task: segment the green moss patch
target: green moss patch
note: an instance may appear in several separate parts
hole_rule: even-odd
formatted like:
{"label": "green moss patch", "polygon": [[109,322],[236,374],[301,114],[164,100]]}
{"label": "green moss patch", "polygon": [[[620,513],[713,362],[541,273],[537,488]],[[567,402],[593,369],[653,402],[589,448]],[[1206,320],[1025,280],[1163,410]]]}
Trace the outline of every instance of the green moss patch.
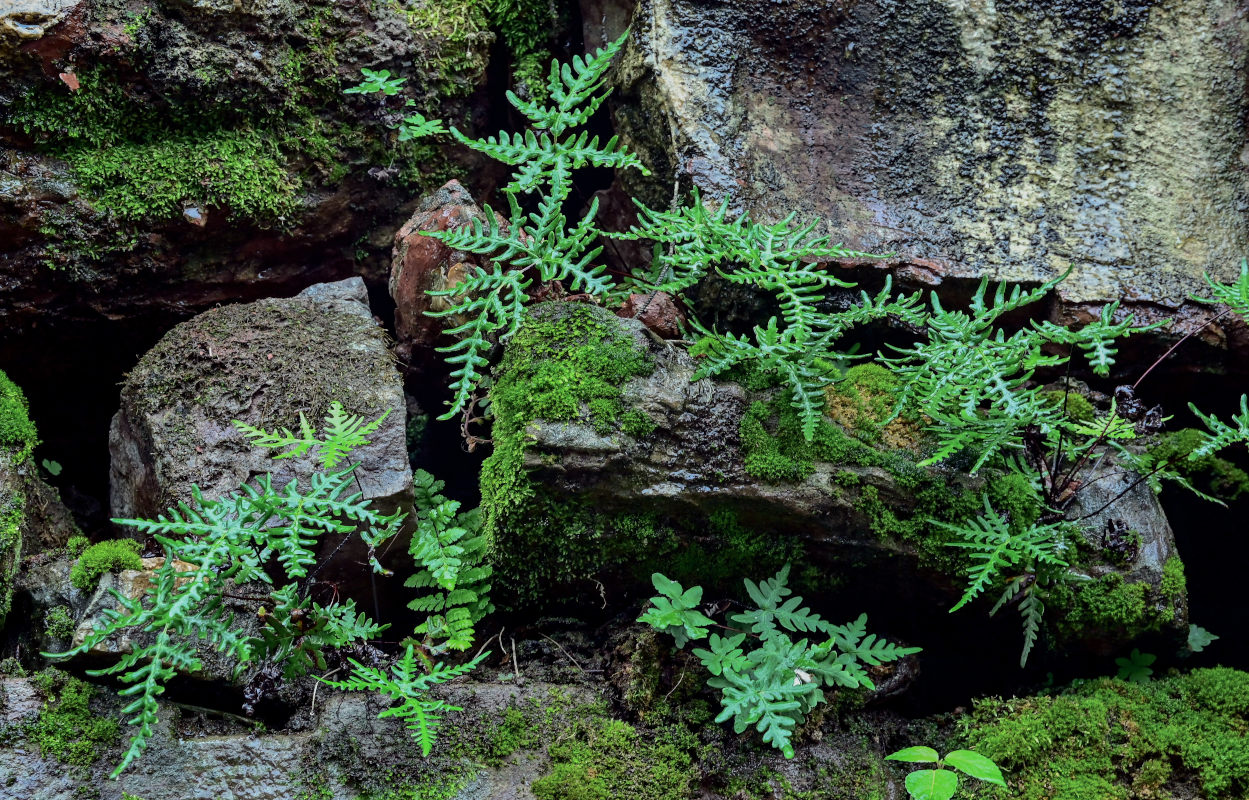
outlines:
{"label": "green moss patch", "polygon": [[[1150,583],[1125,580],[1120,574],[1112,573],[1092,580],[1062,582],[1052,588],[1050,605],[1062,612],[1046,616],[1064,637],[1094,637],[1113,634],[1114,638],[1133,638],[1147,632],[1159,630],[1175,618],[1175,604],[1182,599],[1182,593],[1155,592]],[[1176,590],[1176,582],[1173,574],[1172,580],[1163,584],[1172,592]]]}
{"label": "green moss patch", "polygon": [[87,591],[92,589],[104,573],[128,569],[137,570],[142,568],[139,542],[128,539],[118,539],[99,542],[85,549],[75,562],[71,570],[71,583],[80,590]]}
{"label": "green moss patch", "polygon": [[692,796],[700,773],[692,756],[698,749],[698,741],[687,729],[677,726],[662,728],[647,736],[628,723],[610,718],[600,713],[579,718],[554,741],[549,750],[550,768],[547,774],[534,781],[530,789],[538,800],[614,800],[619,797],[637,800],[678,800]]}
{"label": "green moss patch", "polygon": [[[980,700],[964,724],[969,746],[999,763],[1007,777],[1009,789],[981,786],[977,796],[1008,798],[1015,800],[1121,800],[1171,797],[1174,790],[1195,784],[1204,798],[1244,797],[1249,791],[1249,673],[1220,668],[1195,670],[1191,674],[1139,684],[1107,679],[1090,682],[1058,696]],[[1190,788],[1177,795],[1194,796]]]}
{"label": "green moss patch", "polygon": [[21,389],[9,379],[4,372],[0,370],[0,446],[14,448],[18,455],[16,462],[21,462],[37,442],[37,431],[29,416],[29,407],[25,396]]}
{"label": "green moss patch", "polygon": [[32,680],[46,700],[38,716],[22,729],[27,739],[38,746],[41,755],[45,758],[54,758],[63,763],[78,766],[89,766],[117,741],[120,728],[119,722],[115,719],[97,714],[90,709],[90,702],[96,691],[90,685],[59,670],[49,669],[35,675]]}

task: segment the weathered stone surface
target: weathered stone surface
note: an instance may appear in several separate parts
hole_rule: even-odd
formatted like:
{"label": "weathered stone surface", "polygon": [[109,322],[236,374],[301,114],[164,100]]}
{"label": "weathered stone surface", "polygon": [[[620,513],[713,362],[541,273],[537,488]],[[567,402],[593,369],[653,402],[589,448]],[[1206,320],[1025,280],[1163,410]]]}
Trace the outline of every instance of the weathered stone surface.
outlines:
{"label": "weathered stone surface", "polygon": [[[590,508],[611,513],[653,512],[669,517],[706,518],[730,508],[743,527],[805,544],[805,558],[828,573],[874,564],[881,579],[904,588],[917,575],[955,602],[962,591],[962,576],[927,565],[920,546],[882,528],[873,516],[880,507],[901,520],[934,512],[922,508],[916,475],[977,497],[994,476],[972,476],[947,468],[916,469],[914,453],[906,469],[815,461],[812,473],[801,481],[764,481],[746,472],[740,432],[743,417],[751,403],[767,395],[754,394],[734,383],[691,379],[698,367],[683,349],[645,337],[636,320],[616,320],[653,357],[656,368],[649,376],[633,378],[622,387],[625,407],[643,412],[656,428],[642,437],[598,430],[587,421],[530,421],[522,460],[529,479],[557,497],[584,500]],[[1105,563],[1098,557],[1076,568],[1095,578],[1115,573],[1129,583],[1143,584],[1146,595],[1156,600],[1161,626],[1144,617],[1140,624],[1174,633],[1187,630],[1186,600],[1163,600],[1163,564],[1177,552],[1171,529],[1157,500],[1143,483],[1105,509],[1101,507],[1135,481],[1108,459],[1080,476],[1088,485],[1068,514],[1098,531],[1110,518],[1121,520],[1140,535],[1140,549],[1125,563]],[[1141,629],[1097,630],[1095,646],[1108,649],[1132,639]]]}
{"label": "weathered stone surface", "polygon": [[[273,0],[147,4],[22,0],[0,9],[0,327],[10,333],[48,322],[185,316],[216,304],[293,292],[315,280],[336,280],[358,273],[383,282],[393,233],[410,211],[414,184],[442,182],[460,153],[425,153],[417,164],[392,151],[390,127],[408,96],[430,115],[453,118],[470,131],[491,41],[483,4],[475,0],[446,13],[421,4],[308,3]],[[363,66],[407,77],[403,96],[386,103],[341,94],[358,80]],[[130,157],[134,166],[103,182],[89,175],[104,160]],[[114,191],[133,192],[132,207],[120,214],[100,196]],[[144,175],[159,158],[164,175]]]}
{"label": "weathered stone surface", "polygon": [[[625,139],[657,173],[656,183],[641,190],[650,202],[668,203],[674,176],[767,221],[792,212],[825,220],[824,230],[860,250],[901,253],[894,266],[915,270],[924,281],[988,275],[998,280],[1037,281],[1074,269],[1059,291],[1068,307],[1095,306],[1121,298],[1145,313],[1170,314],[1203,287],[1202,272],[1230,280],[1249,245],[1249,177],[1244,154],[1249,15],[1242,0],[1005,3],[953,0],[792,0],[777,3],[641,0],[631,20],[631,41],[618,69],[616,122]],[[626,19],[614,3],[585,2],[588,46],[618,35]]]}
{"label": "weathered stone surface", "polygon": [[[273,460],[274,452],[253,447],[231,423],[235,418],[254,426],[298,430],[301,412],[318,430],[332,401],[342,402],[347,411],[372,420],[388,412],[387,420],[353,456],[361,464],[355,475],[364,498],[390,510],[411,506],[411,474],[405,446],[405,403],[400,380],[379,328],[370,314],[363,282],[359,278],[311,288],[297,297],[215,308],[173,329],[143,357],[127,379],[110,435],[112,516],[153,518],[179,502],[189,502],[194,484],[210,499],[227,494],[256,475],[271,473],[278,488],[293,479],[306,480],[316,467],[314,457]],[[364,559],[355,546],[346,546],[335,557],[344,567]],[[321,545],[330,553],[339,543],[337,536],[324,536]],[[358,563],[349,571],[361,573]]]}
{"label": "weathered stone surface", "polygon": [[445,319],[427,316],[426,311],[440,311],[448,307],[447,298],[432,297],[426,292],[450,288],[465,279],[471,271],[487,263],[484,258],[450,248],[437,239],[421,235],[422,231],[449,231],[469,225],[473,219],[485,223],[486,217],[467,190],[454,179],[421,201],[419,208],[395,235],[393,256],[388,290],[395,303],[396,354],[409,366],[424,366],[435,356],[433,349],[447,325]]}

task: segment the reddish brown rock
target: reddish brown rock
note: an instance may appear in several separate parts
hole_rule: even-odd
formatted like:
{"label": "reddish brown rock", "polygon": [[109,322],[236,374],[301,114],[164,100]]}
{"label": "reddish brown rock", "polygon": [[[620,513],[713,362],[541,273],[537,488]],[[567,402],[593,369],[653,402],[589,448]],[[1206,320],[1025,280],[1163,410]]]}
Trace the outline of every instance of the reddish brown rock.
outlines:
{"label": "reddish brown rock", "polygon": [[442,319],[429,316],[424,312],[446,309],[446,300],[427,293],[459,284],[474,267],[485,264],[484,258],[452,249],[437,239],[422,235],[422,232],[447,231],[467,226],[473,219],[485,221],[486,217],[467,190],[457,180],[452,180],[421,202],[416,212],[396,233],[388,290],[395,302],[396,351],[402,361],[411,366],[422,364],[434,358],[433,348],[446,325]]}
{"label": "reddish brown rock", "polygon": [[680,338],[686,321],[684,314],[669,294],[661,292],[650,294],[631,294],[616,314],[623,318],[637,319],[648,329],[663,338],[668,339]]}

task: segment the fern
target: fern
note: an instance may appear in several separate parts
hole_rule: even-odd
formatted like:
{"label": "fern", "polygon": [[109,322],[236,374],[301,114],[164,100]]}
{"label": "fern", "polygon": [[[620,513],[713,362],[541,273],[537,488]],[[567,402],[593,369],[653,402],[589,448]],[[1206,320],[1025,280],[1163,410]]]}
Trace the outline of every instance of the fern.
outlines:
{"label": "fern", "polygon": [[[193,486],[193,505],[181,504],[156,520],[113,520],[154,537],[165,556],[142,595],[130,599],[114,591],[116,605],[75,649],[46,656],[60,660],[92,650],[124,630],[152,635],[151,644],[140,644],[113,665],[90,674],[116,674],[127,687],[120,694],[135,698],[124,710],[138,728],[112,777],[117,778],[145,749],[165,682],[178,673],[198,672],[203,665],[193,645],[197,638],[235,659],[237,675],[249,664],[264,661],[279,664],[288,680],[325,666],[323,651],[371,638],[385,628],[356,611],[351,601],[325,607],[311,601],[299,586],[315,563],[314,550],[322,533],[357,534],[374,544],[398,533],[403,514],[382,514],[370,509],[354,486],[354,466],[334,472],[313,474],[308,492],[301,492],[294,480],[278,491],[268,474],[217,500],[208,500]],[[279,457],[294,457],[316,447],[321,464],[338,464],[383,421],[366,423],[334,404],[326,421],[326,430],[319,439],[303,419],[298,437],[287,430],[274,434],[240,425],[247,435],[268,447],[288,447]],[[288,583],[270,590],[270,608],[259,609],[265,624],[260,636],[248,636],[237,630],[223,600],[228,587],[251,583],[272,584],[279,571]]]}
{"label": "fern", "polygon": [[[787,586],[788,564],[773,577],[758,583],[746,579],[746,591],[757,608],[733,615],[729,620],[746,628],[726,637],[708,631],[716,623],[697,609],[702,597],[702,587],[685,588],[657,572],[651,579],[658,593],[638,621],[672,633],[679,648],[691,641],[706,639],[709,649],[697,648],[692,651],[712,675],[707,684],[721,691],[722,710],[716,719],[717,723],[732,719],[737,734],[753,726],[768,744],[782,751],[788,759],[794,756],[792,737],[795,729],[811,711],[826,701],[823,686],[874,687],[862,664],[879,665],[918,652],[919,648],[902,647],[866,634],[866,614],[846,626],[832,625],[802,605],[802,597],[793,597]],[[813,645],[805,638],[794,641],[787,632],[821,634],[825,640]],[[758,646],[744,648],[748,641]]]}
{"label": "fern", "polygon": [[443,714],[463,709],[427,696],[430,688],[462,676],[476,668],[490,653],[484,652],[465,664],[450,666],[435,663],[429,672],[423,674],[414,654],[414,647],[409,645],[400,659],[393,664],[389,674],[377,668],[365,666],[350,658],[354,673],[345,680],[318,679],[327,685],[345,691],[375,691],[399,703],[379,713],[379,718],[395,717],[403,720],[420,745],[424,756],[430,755],[435,739],[435,733]]}
{"label": "fern", "polygon": [[1210,431],[1205,440],[1188,455],[1189,460],[1197,460],[1238,443],[1249,442],[1249,396],[1241,395],[1240,413],[1233,415],[1230,425],[1212,415],[1203,414],[1194,404],[1190,403],[1189,408]]}
{"label": "fern", "polygon": [[1088,432],[1075,429],[1062,408],[1046,401],[1031,380],[1037,369],[1064,366],[1071,356],[1050,351],[1055,343],[1084,350],[1096,374],[1108,375],[1116,356],[1116,340],[1157,328],[1162,322],[1138,327],[1132,315],[1114,323],[1117,304],[1108,305],[1097,320],[1073,331],[1045,322],[1008,334],[996,323],[1004,315],[1038,301],[1064,278],[1065,274],[1030,291],[999,285],[990,298],[987,277],[981,281],[967,312],[946,310],[933,292],[930,313],[919,316],[919,324],[927,332],[927,339],[909,347],[894,347],[899,356],[881,359],[904,381],[893,415],[913,405],[935,421],[931,429],[937,443],[935,452],[921,464],[933,464],[968,450],[977,454],[971,472],[1024,449],[1024,431],[1034,427],[1045,437],[1062,433],[1079,438]]}
{"label": "fern", "polygon": [[430,589],[434,592],[411,601],[408,608],[431,615],[416,628],[433,652],[469,649],[475,637],[474,625],[494,609],[489,598],[492,569],[486,561],[490,539],[482,532],[478,511],[459,512],[460,503],[448,499],[440,493],[444,485],[424,470],[417,470],[414,477],[414,502],[418,524],[410,545],[410,552],[420,569],[405,582],[405,587]]}
{"label": "fern", "polygon": [[285,447],[290,449],[273,457],[277,459],[301,457],[314,447],[317,451],[318,459],[323,469],[332,469],[342,462],[351,451],[369,444],[367,437],[378,430],[389,414],[389,409],[373,422],[367,422],[360,416],[347,414],[341,403],[334,401],[331,405],[325,421],[325,428],[321,437],[317,438],[316,433],[301,411],[300,416],[300,431],[298,435],[285,428],[269,431],[235,420],[231,423],[250,440],[254,446],[275,449]]}
{"label": "fern", "polygon": [[1068,564],[1064,556],[1069,547],[1064,523],[1034,523],[1027,526],[1015,525],[992,507],[987,495],[983,497],[984,511],[980,516],[958,524],[931,520],[932,523],[957,535],[961,539],[946,545],[969,550],[968,585],[958,602],[949,610],[952,614],[983,593],[1008,570],[1017,569],[1023,572],[1007,580],[1003,593],[989,613],[994,614],[1007,603],[1017,601],[1023,621],[1024,643],[1020,664],[1024,665],[1035,643],[1044,611],[1041,586],[1052,581],[1065,579]]}

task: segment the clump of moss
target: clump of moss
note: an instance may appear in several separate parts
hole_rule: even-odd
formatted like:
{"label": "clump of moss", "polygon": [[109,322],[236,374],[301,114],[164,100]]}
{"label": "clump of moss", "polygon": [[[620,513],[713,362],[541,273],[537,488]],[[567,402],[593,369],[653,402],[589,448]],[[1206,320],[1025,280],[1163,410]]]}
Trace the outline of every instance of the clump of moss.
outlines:
{"label": "clump of moss", "polygon": [[50,638],[57,639],[66,639],[72,636],[75,628],[74,620],[67,606],[60,605],[52,608],[46,612],[44,617],[45,631]]}
{"label": "clump of moss", "polygon": [[891,448],[914,448],[922,435],[921,419],[912,413],[902,414],[891,420],[900,387],[900,381],[894,373],[879,364],[868,363],[858,365],[846,370],[842,379],[830,385],[825,391],[827,415],[865,442],[884,445]]}
{"label": "clump of moss", "polygon": [[691,754],[698,750],[698,740],[685,728],[677,726],[660,728],[651,736],[644,735],[630,724],[601,715],[592,715],[576,719],[571,729],[551,745],[549,752],[551,763],[550,772],[532,783],[531,789],[537,800],[613,800],[625,797],[635,800],[671,800],[691,796],[699,774]]}
{"label": "clump of moss", "polygon": [[1164,562],[1162,578],[1160,585],[1160,594],[1167,600],[1172,603],[1180,601],[1186,596],[1187,585],[1183,562],[1179,557],[1174,555]]}
{"label": "clump of moss", "polygon": [[90,541],[85,535],[77,534],[68,539],[66,543],[66,549],[67,555],[77,558],[90,545]]}
{"label": "clump of moss", "polygon": [[1067,418],[1075,422],[1092,422],[1096,416],[1096,411],[1091,401],[1082,394],[1074,390],[1066,392],[1060,389],[1042,391],[1039,396],[1041,400],[1055,408],[1063,409],[1065,404],[1065,414]]}
{"label": "clump of moss", "polygon": [[8,378],[4,372],[0,370],[0,446],[14,448],[17,452],[17,463],[22,462],[37,443],[37,433],[34,423],[30,420],[28,403],[22,390]]}
{"label": "clump of moss", "polygon": [[891,466],[894,462],[888,456],[846,434],[839,426],[823,419],[818,424],[812,441],[805,440],[799,415],[782,393],[770,400],[753,402],[740,422],[739,429],[745,469],[748,473],[768,482],[792,482],[802,480],[814,472],[814,461],[863,466]]}
{"label": "clump of moss", "polygon": [[1249,491],[1249,474],[1228,460],[1212,454],[1191,461],[1188,456],[1207,439],[1208,433],[1190,428],[1162,434],[1148,452],[1158,463],[1166,464],[1192,482],[1195,486],[1220,499],[1234,501]]}
{"label": "clump of moss", "polygon": [[37,744],[43,757],[52,757],[63,763],[78,766],[89,766],[99,758],[105,749],[117,741],[120,727],[117,720],[94,713],[88,705],[96,692],[90,685],[61,671],[50,668],[35,675],[31,680],[46,699],[42,709],[36,718],[24,726],[23,733],[32,742]]}
{"label": "clump of moss", "polygon": [[101,575],[105,573],[127,569],[142,569],[142,563],[139,553],[141,548],[139,542],[129,539],[117,539],[99,542],[85,549],[75,562],[71,570],[71,583],[80,590],[87,591],[94,587]]}
{"label": "clump of moss", "polygon": [[[650,357],[609,312],[594,306],[572,303],[552,303],[530,309],[524,323],[512,337],[497,371],[491,399],[495,419],[492,433],[495,449],[483,465],[481,478],[482,502],[487,532],[495,533],[508,527],[505,520],[535,494],[522,468],[526,426],[538,421],[551,422],[584,419],[601,430],[625,415],[621,386],[632,377],[649,374],[654,368]],[[636,430],[642,422],[631,417],[629,425]]]}
{"label": "clump of moss", "polygon": [[1243,797],[1249,790],[1249,673],[1219,668],[1195,670],[1191,674],[1137,684],[1108,679],[1094,681],[1057,696],[981,700],[963,724],[969,746],[997,762],[1008,778],[1009,789],[981,785],[976,796],[1032,800],[1055,798],[1085,798],[1103,800],[1173,796],[1166,789],[1197,785],[1205,797]]}
{"label": "clump of moss", "polygon": [[1156,631],[1174,619],[1174,596],[1155,596],[1149,583],[1141,581],[1129,581],[1117,573],[1111,573],[1092,580],[1061,582],[1051,589],[1052,607],[1063,610],[1060,615],[1047,615],[1066,637],[1095,637],[1104,632],[1114,632],[1116,636],[1126,635],[1130,638],[1149,631]]}

